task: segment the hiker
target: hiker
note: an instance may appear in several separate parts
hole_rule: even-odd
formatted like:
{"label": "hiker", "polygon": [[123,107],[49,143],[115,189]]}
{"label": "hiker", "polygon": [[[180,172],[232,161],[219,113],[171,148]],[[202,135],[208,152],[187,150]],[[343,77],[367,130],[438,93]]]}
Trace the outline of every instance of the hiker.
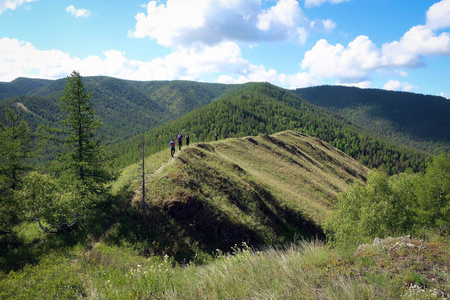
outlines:
{"label": "hiker", "polygon": [[171,156],[174,157],[175,151],[175,143],[173,139],[172,139],[169,144],[171,147]]}
{"label": "hiker", "polygon": [[189,134],[187,134],[186,137],[186,146],[189,146],[190,138],[189,139]]}
{"label": "hiker", "polygon": [[182,146],[182,142],[183,134],[182,136],[181,132],[179,132],[178,136],[177,136],[179,148],[180,151]]}
{"label": "hiker", "polygon": [[215,140],[218,141],[218,133],[216,133],[215,136]]}

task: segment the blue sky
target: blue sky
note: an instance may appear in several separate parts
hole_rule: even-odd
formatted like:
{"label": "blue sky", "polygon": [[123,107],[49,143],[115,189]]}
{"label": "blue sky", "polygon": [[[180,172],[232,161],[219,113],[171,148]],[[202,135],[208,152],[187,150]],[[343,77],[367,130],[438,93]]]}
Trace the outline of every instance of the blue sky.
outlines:
{"label": "blue sky", "polygon": [[0,81],[8,82],[18,77],[56,79],[68,76],[73,69],[85,76],[103,75],[132,80],[188,80],[208,82],[241,83],[252,81],[267,81],[284,88],[294,88],[328,84],[333,84],[406,91],[450,97],[450,0],[435,1],[427,0],[192,0],[129,0],[125,1],[73,0],[0,0]]}

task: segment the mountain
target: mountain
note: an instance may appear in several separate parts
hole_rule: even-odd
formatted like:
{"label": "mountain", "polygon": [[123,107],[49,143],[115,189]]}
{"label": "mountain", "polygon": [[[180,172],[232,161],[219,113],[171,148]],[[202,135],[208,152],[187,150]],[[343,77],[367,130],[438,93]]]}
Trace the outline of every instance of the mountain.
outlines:
{"label": "mountain", "polygon": [[[316,106],[299,98],[288,91],[267,83],[247,83],[210,103],[185,115],[174,121],[151,130],[146,133],[147,148],[148,154],[155,153],[167,147],[170,140],[180,131],[184,134],[190,134],[192,142],[207,141],[213,141],[215,133],[219,134],[220,139],[231,137],[241,137],[249,135],[270,134],[286,130],[295,130],[316,137],[329,143],[371,168],[382,167],[392,174],[410,168],[416,171],[423,170],[427,155],[413,150],[391,144],[367,134],[362,130],[347,122],[341,117],[325,109]],[[109,148],[119,157],[117,167],[124,167],[139,160],[142,152],[141,145],[141,137],[136,137],[113,145]]]}
{"label": "mountain", "polygon": [[441,151],[450,153],[450,101],[442,97],[403,92],[390,91],[375,89],[362,89],[353,87],[335,86],[320,86],[316,87],[302,88],[291,92],[311,103],[328,109],[340,115],[346,120],[371,132],[408,146],[435,154]]}
{"label": "mountain", "polygon": [[[215,84],[180,81],[159,81],[143,82],[123,80],[109,77],[98,76],[82,78],[86,91],[93,94],[92,98],[97,116],[104,125],[101,132],[105,143],[114,143],[133,136],[139,133],[175,119],[192,110],[202,106],[210,102],[219,95],[235,87],[231,85]],[[57,127],[58,121],[64,118],[59,109],[58,101],[61,97],[66,83],[65,79],[48,81],[21,78],[8,83],[0,83],[0,95],[5,95],[2,100],[0,96],[0,106],[7,106],[12,107],[34,128],[41,124],[45,124]]]}
{"label": "mountain", "polygon": [[[137,236],[135,230],[140,223],[139,218],[128,215],[123,217],[115,231],[121,233],[114,238],[118,241],[133,238],[129,243],[141,243],[150,236],[156,238],[162,249],[174,249],[174,244],[178,243],[177,252],[195,245],[206,250],[227,249],[246,240],[249,245],[283,244],[296,238],[308,238],[323,234],[320,228],[324,220],[329,214],[337,198],[337,193],[346,190],[350,183],[365,181],[368,169],[329,144],[295,131],[284,131],[277,134],[228,139],[216,142],[204,143],[196,143],[177,152],[175,158],[171,158],[168,151],[157,153],[150,161],[163,161],[162,167],[150,166],[146,182],[146,194],[148,198],[150,214],[146,228],[141,228]],[[124,169],[124,174],[139,173],[139,164]],[[135,197],[136,207],[140,207],[140,189]],[[130,181],[138,183],[139,175]],[[130,178],[121,183],[128,186]],[[147,251],[156,251],[153,247]]]}
{"label": "mountain", "polygon": [[[349,109],[350,105],[334,112],[313,105],[297,96],[300,91],[288,91],[266,83],[253,83],[238,85],[213,84],[184,81],[156,81],[144,82],[124,80],[108,77],[98,76],[84,78],[85,87],[88,92],[92,92],[96,113],[103,125],[100,134],[104,143],[110,145],[119,158],[118,166],[123,167],[137,160],[140,152],[138,139],[133,139],[137,134],[147,131],[150,153],[154,153],[162,149],[178,131],[190,132],[195,141],[212,140],[216,130],[222,137],[237,137],[262,133],[270,134],[280,131],[294,129],[319,138],[328,142],[370,167],[383,167],[391,174],[411,168],[416,171],[423,170],[426,154],[415,152],[396,145],[406,141],[403,128],[391,127],[390,143],[385,142],[381,134],[365,124],[381,124],[382,129],[386,127],[379,117],[369,117],[360,121],[351,119],[341,111]],[[42,124],[56,127],[63,116],[59,109],[57,101],[61,96],[66,80],[43,81],[23,78],[13,82],[0,85],[0,93],[11,95],[10,90],[18,91],[17,86],[24,85],[23,95],[6,98],[0,101],[0,106],[11,106],[34,128]],[[440,105],[430,105],[430,112],[422,108],[423,124],[429,124],[421,130],[423,137],[428,133],[429,143],[435,149],[447,149],[448,124],[444,124],[445,105],[438,101]],[[341,92],[340,87],[332,87],[325,98],[333,99],[338,95],[343,103],[354,101],[362,102],[360,93],[354,96],[360,100],[353,100],[345,88]],[[58,150],[50,148],[45,159],[40,159],[40,163],[50,161]],[[424,150],[423,142],[408,145],[416,149]],[[397,106],[396,112],[410,109],[403,104]],[[418,100],[410,102],[416,106],[420,104]],[[393,93],[387,93],[393,98],[392,102],[396,101]],[[306,98],[311,99],[309,95],[304,94]],[[384,107],[378,110],[384,113]]]}
{"label": "mountain", "polygon": [[49,84],[52,80],[36,79],[24,78],[20,77],[10,82],[0,82],[0,101],[3,99],[23,95],[31,94],[35,92]]}

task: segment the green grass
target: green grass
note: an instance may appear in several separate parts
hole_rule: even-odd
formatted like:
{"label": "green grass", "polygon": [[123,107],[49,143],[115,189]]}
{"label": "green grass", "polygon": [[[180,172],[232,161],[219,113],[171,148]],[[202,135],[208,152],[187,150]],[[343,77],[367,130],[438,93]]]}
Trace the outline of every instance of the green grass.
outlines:
{"label": "green grass", "polygon": [[[92,249],[80,249],[62,254],[53,253],[45,257],[36,265],[28,265],[19,271],[1,275],[0,288],[0,299],[76,299],[80,298],[97,299],[384,299],[388,298],[399,299],[442,299],[450,294],[448,279],[449,265],[439,260],[450,255],[449,238],[426,242],[416,242],[425,246],[420,252],[421,264],[431,264],[426,268],[412,270],[417,251],[410,251],[397,257],[387,247],[369,246],[362,252],[353,252],[331,249],[319,241],[302,241],[287,248],[278,249],[271,247],[261,251],[254,250],[245,245],[235,246],[230,253],[217,252],[206,265],[186,264],[178,264],[167,256],[151,256],[147,258],[138,255],[137,250],[100,244]],[[368,254],[373,256],[375,262],[367,264],[365,258]]]}

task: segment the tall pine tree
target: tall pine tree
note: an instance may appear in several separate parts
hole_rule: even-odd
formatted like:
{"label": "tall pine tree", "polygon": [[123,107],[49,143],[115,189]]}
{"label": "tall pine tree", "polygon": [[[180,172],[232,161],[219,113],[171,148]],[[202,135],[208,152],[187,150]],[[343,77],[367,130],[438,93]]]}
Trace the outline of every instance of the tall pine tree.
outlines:
{"label": "tall pine tree", "polygon": [[66,137],[63,141],[67,147],[67,151],[58,157],[64,169],[68,171],[69,178],[76,184],[82,195],[91,194],[100,194],[106,191],[105,185],[115,178],[114,174],[107,170],[107,165],[108,161],[105,157],[104,152],[104,148],[96,135],[98,130],[102,124],[95,115],[94,105],[91,100],[93,93],[87,94],[83,85],[81,76],[78,72],[73,71],[67,80],[63,95],[59,102],[62,111],[67,114],[67,118],[61,122],[66,128],[65,132]]}

